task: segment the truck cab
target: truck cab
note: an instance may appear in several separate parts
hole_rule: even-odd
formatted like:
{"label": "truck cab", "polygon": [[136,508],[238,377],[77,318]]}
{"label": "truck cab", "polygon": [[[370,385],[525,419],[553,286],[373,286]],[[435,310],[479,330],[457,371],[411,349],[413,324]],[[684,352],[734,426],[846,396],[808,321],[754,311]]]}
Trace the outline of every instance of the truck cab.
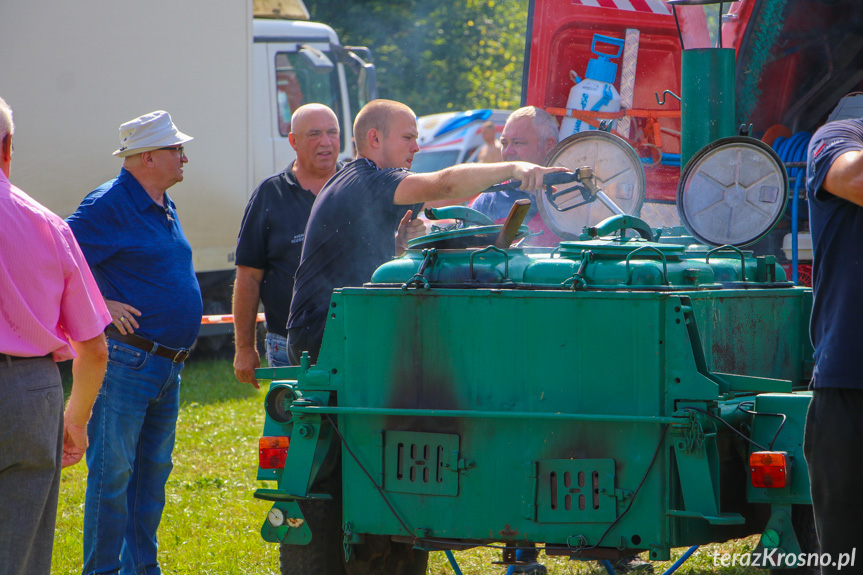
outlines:
{"label": "truck cab", "polygon": [[305,103],[321,103],[333,109],[339,121],[342,136],[340,160],[353,160],[352,122],[361,105],[376,96],[374,67],[357,55],[370,56],[365,49],[343,47],[333,29],[321,23],[256,18],[253,22],[253,124],[256,136],[252,138],[255,154],[255,181],[259,181],[281,169],[295,154],[288,141],[292,112]]}

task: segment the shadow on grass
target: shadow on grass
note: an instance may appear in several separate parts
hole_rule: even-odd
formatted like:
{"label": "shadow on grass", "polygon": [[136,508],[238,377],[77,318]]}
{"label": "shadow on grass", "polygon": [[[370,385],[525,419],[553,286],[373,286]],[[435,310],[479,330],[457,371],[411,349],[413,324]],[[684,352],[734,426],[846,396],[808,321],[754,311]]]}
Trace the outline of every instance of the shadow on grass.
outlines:
{"label": "shadow on grass", "polygon": [[[233,401],[256,396],[261,392],[250,385],[238,382],[234,375],[232,363],[232,357],[220,357],[207,354],[202,354],[197,357],[193,356],[188,359],[181,375],[181,406],[194,403],[201,404],[210,404],[228,401]],[[72,361],[58,363],[63,381],[64,391],[67,399],[71,391],[72,379]],[[265,359],[262,359],[262,365],[265,365]],[[261,383],[266,386],[266,381]]]}

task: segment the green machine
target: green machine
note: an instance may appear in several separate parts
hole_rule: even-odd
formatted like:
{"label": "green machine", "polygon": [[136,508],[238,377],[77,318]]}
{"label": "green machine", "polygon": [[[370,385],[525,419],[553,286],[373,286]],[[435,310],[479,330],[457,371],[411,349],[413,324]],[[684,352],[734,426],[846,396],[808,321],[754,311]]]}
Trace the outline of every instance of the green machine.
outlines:
{"label": "green machine", "polygon": [[[810,549],[811,501],[802,444],[812,352],[807,331],[812,291],[793,285],[772,256],[756,256],[743,248],[768,232],[785,209],[787,179],[783,165],[756,145],[741,155],[737,140],[707,150],[681,180],[679,204],[687,230],[653,230],[636,216],[645,192],[643,170],[626,143],[609,134],[594,132],[560,142],[545,161],[572,169],[538,198],[547,225],[566,239],[554,250],[530,248],[516,207],[505,225],[496,225],[464,207],[429,210],[428,217],[461,222],[412,240],[405,255],[381,266],[365,286],[335,290],[318,364],[258,371],[258,378],[271,379],[257,479],[271,482],[254,495],[273,504],[261,530],[264,540],[281,545],[282,574],[425,573],[428,551],[503,546],[501,574],[519,547],[536,544],[548,554],[580,559],[614,559],[646,551],[652,560],[668,560],[671,549],[761,533],[762,548],[792,554]],[[730,157],[737,169],[729,182],[720,177]],[[581,224],[606,210],[613,215],[594,225]]]}

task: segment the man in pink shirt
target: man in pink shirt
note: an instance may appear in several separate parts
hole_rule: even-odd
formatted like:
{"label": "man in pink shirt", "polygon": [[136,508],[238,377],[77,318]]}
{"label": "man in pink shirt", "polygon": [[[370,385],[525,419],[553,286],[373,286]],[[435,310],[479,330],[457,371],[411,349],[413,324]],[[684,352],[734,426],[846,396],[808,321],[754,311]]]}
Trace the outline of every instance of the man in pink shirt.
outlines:
{"label": "man in pink shirt", "polygon": [[[111,318],[101,294],[69,227],[59,218],[10,183],[13,126],[11,109],[0,97],[0,574],[50,574],[50,570],[61,468],[79,462],[87,448],[87,423],[106,368],[107,348],[103,332]],[[67,407],[63,411],[64,393],[56,362],[72,358],[73,386]]]}

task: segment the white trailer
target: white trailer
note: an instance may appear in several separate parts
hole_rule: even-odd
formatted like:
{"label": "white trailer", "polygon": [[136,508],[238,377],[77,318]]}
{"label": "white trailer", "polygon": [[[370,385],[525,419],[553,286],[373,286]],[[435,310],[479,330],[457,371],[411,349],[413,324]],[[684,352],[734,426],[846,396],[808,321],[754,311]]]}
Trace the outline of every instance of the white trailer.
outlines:
{"label": "white trailer", "polygon": [[[351,125],[358,108],[376,94],[374,68],[367,48],[343,48],[335,32],[326,25],[302,21],[253,18],[253,0],[151,0],[144,4],[127,0],[0,2],[0,94],[14,110],[16,126],[12,182],[64,218],[73,212],[86,194],[118,174],[122,162],[111,155],[118,146],[119,124],[156,109],[168,110],[180,129],[196,138],[186,148],[189,160],[183,182],[169,189],[194,253],[194,264],[204,296],[205,314],[228,313],[237,236],[244,208],[257,182],[284,168],[295,156],[288,142],[291,110],[304,103],[321,102],[335,110],[342,128],[341,157],[353,156]],[[256,0],[255,11],[290,13],[281,1],[264,8]]]}

